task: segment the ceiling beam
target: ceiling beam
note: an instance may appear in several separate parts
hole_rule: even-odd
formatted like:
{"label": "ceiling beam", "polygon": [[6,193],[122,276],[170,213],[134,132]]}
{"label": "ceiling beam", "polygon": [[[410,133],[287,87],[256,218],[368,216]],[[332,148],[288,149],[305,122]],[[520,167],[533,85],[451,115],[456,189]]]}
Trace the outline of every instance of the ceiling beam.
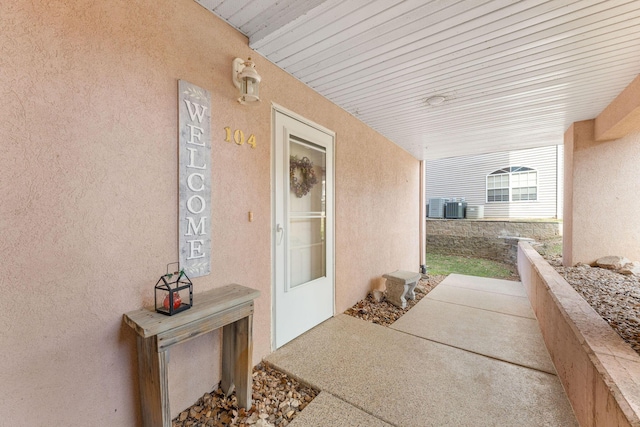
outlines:
{"label": "ceiling beam", "polygon": [[306,0],[294,2],[280,2],[271,7],[269,11],[270,15],[267,20],[263,15],[263,20],[258,28],[247,30],[249,37],[249,45],[253,50],[258,50],[270,41],[282,34],[284,34],[300,25],[306,15],[316,8],[320,8],[323,3],[331,3],[330,1],[322,0]]}
{"label": "ceiling beam", "polygon": [[640,131],[640,75],[638,75],[595,119],[595,137],[596,141],[601,141],[612,140],[621,138],[634,131]]}

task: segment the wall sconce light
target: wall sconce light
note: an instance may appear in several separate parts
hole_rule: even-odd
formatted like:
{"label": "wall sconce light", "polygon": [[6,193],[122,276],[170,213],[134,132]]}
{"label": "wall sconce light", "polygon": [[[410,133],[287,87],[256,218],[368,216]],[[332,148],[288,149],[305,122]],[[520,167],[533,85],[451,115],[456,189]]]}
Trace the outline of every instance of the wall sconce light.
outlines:
{"label": "wall sconce light", "polygon": [[261,76],[256,72],[255,65],[249,57],[247,61],[245,61],[240,58],[234,58],[233,65],[232,76],[234,84],[240,91],[240,96],[237,100],[242,104],[252,104],[260,101],[259,94],[259,87],[261,80]]}

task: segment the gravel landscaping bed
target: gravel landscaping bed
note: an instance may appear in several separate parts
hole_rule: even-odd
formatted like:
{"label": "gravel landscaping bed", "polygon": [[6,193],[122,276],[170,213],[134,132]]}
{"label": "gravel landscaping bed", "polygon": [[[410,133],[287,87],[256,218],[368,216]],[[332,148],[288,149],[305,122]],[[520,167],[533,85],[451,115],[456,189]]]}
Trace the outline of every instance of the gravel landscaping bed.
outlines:
{"label": "gravel landscaping bed", "polygon": [[614,271],[582,264],[574,267],[563,267],[561,258],[556,257],[546,259],[565,279],[624,340],[640,355],[640,277],[631,275],[627,276]]}
{"label": "gravel landscaping bed", "polygon": [[220,387],[210,393],[206,393],[194,405],[182,412],[172,422],[172,427],[219,427],[232,426],[245,427],[249,426],[262,427],[285,427],[295,418],[297,414],[309,404],[319,392],[304,385],[266,364],[262,363],[253,369],[253,390],[252,394],[253,404],[250,409],[238,408],[237,400],[235,392],[226,398]]}
{"label": "gravel landscaping bed", "polygon": [[428,275],[427,278],[421,279],[416,287],[415,292],[416,296],[415,300],[407,300],[407,306],[404,310],[384,300],[380,302],[375,301],[372,293],[368,294],[366,298],[358,302],[353,306],[345,311],[345,314],[367,321],[385,326],[389,326],[393,323],[409,310],[428,293],[447,277],[446,275]]}

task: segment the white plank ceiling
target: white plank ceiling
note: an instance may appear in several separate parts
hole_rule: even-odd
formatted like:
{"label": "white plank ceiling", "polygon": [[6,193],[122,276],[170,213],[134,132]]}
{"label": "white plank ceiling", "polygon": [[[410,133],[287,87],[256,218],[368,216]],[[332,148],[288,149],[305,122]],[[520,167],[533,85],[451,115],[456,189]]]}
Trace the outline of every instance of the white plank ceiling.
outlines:
{"label": "white plank ceiling", "polygon": [[[560,144],[565,131],[572,122],[594,118],[640,73],[640,0],[347,0],[196,0],[202,5],[249,37],[249,45],[260,54],[422,160]],[[440,105],[431,105],[425,101],[435,95],[446,98]]]}

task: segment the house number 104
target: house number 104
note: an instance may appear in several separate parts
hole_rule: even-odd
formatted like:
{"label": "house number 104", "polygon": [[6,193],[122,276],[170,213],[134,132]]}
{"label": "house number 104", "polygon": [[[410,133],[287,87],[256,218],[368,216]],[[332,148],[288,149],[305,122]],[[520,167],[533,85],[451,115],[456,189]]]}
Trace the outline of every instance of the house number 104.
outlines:
{"label": "house number 104", "polygon": [[[226,133],[225,142],[232,142],[232,137],[233,135],[233,140],[237,145],[241,145],[245,143],[245,137],[243,130],[237,129],[235,130],[232,136],[232,131],[230,127],[225,127],[224,129]],[[255,135],[251,134],[246,141],[247,144],[254,148],[256,147],[256,140]]]}

